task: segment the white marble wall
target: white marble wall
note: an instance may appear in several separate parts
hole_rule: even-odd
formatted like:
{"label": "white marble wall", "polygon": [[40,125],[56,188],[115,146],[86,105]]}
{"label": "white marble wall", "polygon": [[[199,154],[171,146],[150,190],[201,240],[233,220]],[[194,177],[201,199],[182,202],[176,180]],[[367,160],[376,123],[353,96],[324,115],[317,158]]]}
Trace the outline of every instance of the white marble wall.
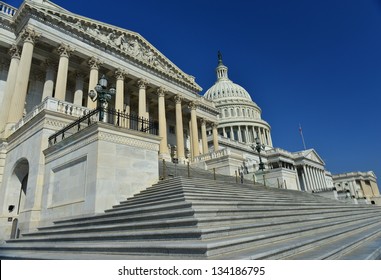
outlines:
{"label": "white marble wall", "polygon": [[107,209],[150,186],[158,181],[158,158],[159,138],[134,131],[121,131],[105,124],[98,123],[76,134],[74,139],[66,139],[45,151],[47,164],[45,170],[44,190],[42,204],[41,221],[40,225],[46,225],[57,219],[68,217],[82,216],[87,214],[102,213]]}

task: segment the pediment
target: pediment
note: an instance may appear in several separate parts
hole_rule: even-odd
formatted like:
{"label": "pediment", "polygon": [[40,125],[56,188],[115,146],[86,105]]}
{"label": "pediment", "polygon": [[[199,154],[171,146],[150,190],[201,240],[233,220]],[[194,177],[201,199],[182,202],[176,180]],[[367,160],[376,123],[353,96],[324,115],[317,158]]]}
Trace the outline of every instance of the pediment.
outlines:
{"label": "pediment", "polygon": [[112,49],[128,59],[138,63],[142,66],[152,69],[173,79],[188,86],[195,91],[199,92],[203,89],[196,83],[194,77],[185,73],[169,60],[159,51],[138,33],[78,15],[70,12],[49,1],[44,1],[44,4],[39,4],[32,1],[25,3],[22,8],[25,8],[41,15],[45,18],[49,17],[52,22],[57,22],[60,27],[93,41],[100,46],[107,46],[108,49]]}
{"label": "pediment", "polygon": [[315,150],[312,149],[310,150],[305,151],[305,153],[304,157],[312,161],[317,162],[323,165],[325,164],[323,160],[321,158],[317,153]]}

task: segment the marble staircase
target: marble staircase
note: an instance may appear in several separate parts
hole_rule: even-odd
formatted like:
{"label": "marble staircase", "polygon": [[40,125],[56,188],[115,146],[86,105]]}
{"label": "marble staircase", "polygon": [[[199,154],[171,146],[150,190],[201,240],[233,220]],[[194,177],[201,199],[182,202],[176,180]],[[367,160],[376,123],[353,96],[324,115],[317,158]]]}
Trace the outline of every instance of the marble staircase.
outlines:
{"label": "marble staircase", "polygon": [[36,232],[24,234],[19,239],[9,240],[0,247],[0,259],[6,259],[379,259],[381,255],[381,208],[373,205],[352,205],[297,191],[269,188],[260,185],[246,184],[198,178],[176,177],[161,181],[101,214],[57,221],[53,225],[41,228]]}

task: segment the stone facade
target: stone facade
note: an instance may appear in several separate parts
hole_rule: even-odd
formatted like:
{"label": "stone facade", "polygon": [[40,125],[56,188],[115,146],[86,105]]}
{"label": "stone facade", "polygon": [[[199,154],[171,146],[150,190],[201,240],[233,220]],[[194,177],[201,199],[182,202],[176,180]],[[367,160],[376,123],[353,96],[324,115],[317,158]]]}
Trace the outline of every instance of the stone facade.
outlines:
{"label": "stone facade", "polygon": [[[48,0],[23,1],[18,10],[0,1],[0,239],[9,238],[12,232],[21,233],[35,230],[38,226],[47,225],[56,219],[96,214],[137,193],[158,181],[158,159],[178,160],[180,164],[188,163],[226,175],[238,175],[247,180],[255,180],[271,187],[316,192],[333,187],[332,176],[326,171],[324,162],[314,149],[293,153],[274,147],[271,136],[271,126],[261,118],[262,111],[244,88],[232,82],[228,77],[228,68],[222,63],[222,54],[218,54],[217,81],[202,97],[194,77],[185,73],[146,40],[137,33],[71,13]],[[365,197],[377,196],[375,180],[365,179],[362,190]],[[115,86],[115,95],[108,103],[98,102],[104,89],[111,95],[111,86]],[[99,87],[103,77],[108,81],[108,87]],[[158,122],[158,133],[151,124]],[[262,160],[265,171],[258,171]]]}
{"label": "stone facade", "polygon": [[334,186],[339,193],[348,193],[352,198],[359,199],[367,199],[370,203],[377,204],[381,204],[379,189],[377,183],[377,179],[375,175],[372,171],[367,172],[353,172],[338,174],[333,175],[333,180]]}

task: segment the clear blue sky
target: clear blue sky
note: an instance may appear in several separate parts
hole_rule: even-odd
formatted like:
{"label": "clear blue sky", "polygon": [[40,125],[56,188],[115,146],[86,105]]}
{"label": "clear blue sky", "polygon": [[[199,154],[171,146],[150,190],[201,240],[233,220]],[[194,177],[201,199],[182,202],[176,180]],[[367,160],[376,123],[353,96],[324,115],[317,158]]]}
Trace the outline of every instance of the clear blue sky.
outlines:
{"label": "clear blue sky", "polygon": [[[314,148],[325,161],[327,169],[334,173],[373,170],[381,180],[381,96],[381,0],[324,0],[318,1],[296,0],[256,0],[214,1],[202,0],[188,1],[168,0],[122,1],[112,0],[104,1],[90,0],[74,1],[54,0],[55,3],[73,12],[137,32],[144,37],[185,72],[194,76],[203,89],[202,94],[216,81],[215,68],[217,64],[217,51],[222,50],[224,64],[229,67],[229,78],[244,87],[262,109],[262,117],[271,125],[274,145],[292,151],[303,149],[298,127],[301,122],[307,148]],[[22,1],[4,1],[18,8]]]}

